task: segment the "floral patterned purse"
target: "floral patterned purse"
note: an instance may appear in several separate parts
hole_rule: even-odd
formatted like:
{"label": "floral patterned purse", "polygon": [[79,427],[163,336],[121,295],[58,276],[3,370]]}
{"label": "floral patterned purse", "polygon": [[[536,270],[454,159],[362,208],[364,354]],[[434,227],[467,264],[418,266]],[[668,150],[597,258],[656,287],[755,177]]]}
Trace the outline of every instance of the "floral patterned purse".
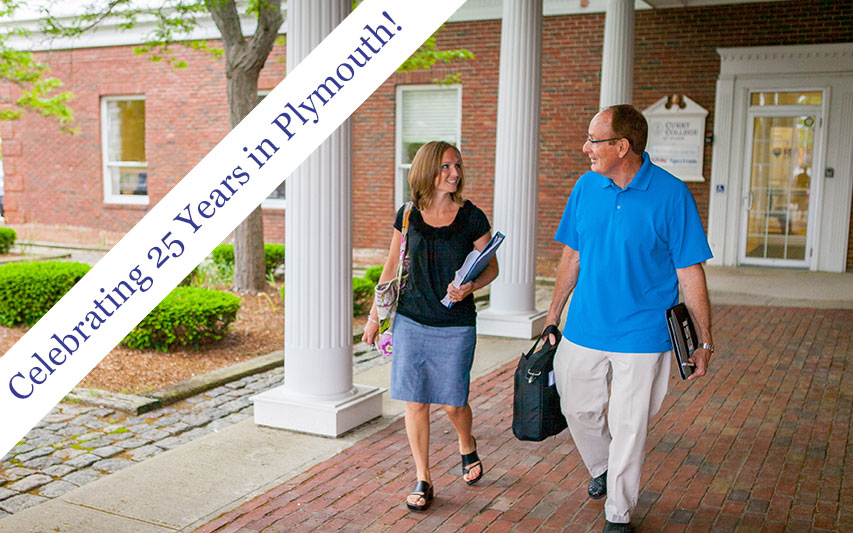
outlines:
{"label": "floral patterned purse", "polygon": [[407,236],[409,224],[409,218],[413,204],[410,200],[405,205],[403,216],[401,235],[400,254],[396,278],[377,284],[375,288],[375,300],[378,317],[380,323],[379,330],[374,346],[381,354],[390,357],[392,353],[392,334],[391,327],[399,299],[408,277],[409,263],[407,240]]}

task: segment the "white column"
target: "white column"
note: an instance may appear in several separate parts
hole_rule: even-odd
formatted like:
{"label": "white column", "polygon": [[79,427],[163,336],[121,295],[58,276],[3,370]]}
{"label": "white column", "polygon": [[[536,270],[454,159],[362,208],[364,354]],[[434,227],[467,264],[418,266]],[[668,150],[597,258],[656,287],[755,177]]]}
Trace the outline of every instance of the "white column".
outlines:
{"label": "white column", "polygon": [[633,70],[634,60],[633,56],[634,36],[634,0],[609,0],[605,18],[605,24],[600,95],[600,108],[621,104],[631,104],[633,99]]}
{"label": "white column", "polygon": [[498,254],[500,274],[490,288],[490,307],[478,315],[477,334],[529,338],[541,333],[546,312],[536,310],[535,301],[537,197],[538,182],[541,50],[542,30],[542,0],[503,1],[503,11],[499,78],[495,172],[494,231],[500,231],[507,236]]}
{"label": "white column", "polygon": [[[324,435],[337,436],[381,414],[381,388],[353,385],[352,318],[352,214],[351,122],[347,121],[337,130],[286,180],[285,331],[284,385],[254,397],[256,424]],[[352,0],[289,0],[287,18],[287,69],[291,70],[350,13]]]}
{"label": "white column", "polygon": [[[735,76],[721,74],[717,82],[716,89],[713,145],[707,236],[714,257],[708,260],[708,265],[721,266],[736,266],[738,257],[738,215],[729,217],[728,212],[737,213],[740,207],[738,203],[740,196],[738,187],[740,180],[730,172],[732,148],[732,126],[735,116],[734,112]],[[729,235],[729,228],[733,229]]]}

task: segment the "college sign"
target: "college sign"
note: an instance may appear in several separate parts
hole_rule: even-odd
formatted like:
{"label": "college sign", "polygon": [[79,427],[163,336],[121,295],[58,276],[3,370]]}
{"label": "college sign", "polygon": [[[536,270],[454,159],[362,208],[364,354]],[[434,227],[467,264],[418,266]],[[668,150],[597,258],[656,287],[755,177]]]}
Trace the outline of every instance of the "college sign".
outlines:
{"label": "college sign", "polygon": [[0,456],[4,455],[121,341],[171,290],[378,88],[429,37],[463,4],[464,0],[405,1],[395,0],[365,0],[294,69],[275,89],[166,195],[163,199],[42,318],[0,360]]}
{"label": "college sign", "polygon": [[703,162],[705,123],[708,112],[694,101],[683,95],[670,95],[660,99],[654,104],[643,111],[648,122],[649,132],[647,148],[651,161],[684,181],[705,181],[703,174]]}

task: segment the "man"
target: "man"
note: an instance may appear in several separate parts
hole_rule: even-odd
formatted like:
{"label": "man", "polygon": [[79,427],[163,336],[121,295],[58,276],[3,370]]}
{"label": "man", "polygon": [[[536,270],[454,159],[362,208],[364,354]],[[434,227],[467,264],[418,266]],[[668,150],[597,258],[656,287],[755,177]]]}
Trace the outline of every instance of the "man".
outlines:
{"label": "man", "polygon": [[659,410],[667,389],[672,349],[664,312],[677,303],[679,285],[695,325],[700,346],[689,361],[695,365],[691,380],[705,375],[713,349],[709,301],[702,262],[712,257],[693,197],[683,182],[652,163],[645,151],[648,127],[644,116],[630,105],[617,105],[601,111],[591,120],[583,150],[591,161],[591,171],[581,176],[571,193],[555,238],[565,245],[545,326],[558,323],[570,294],[574,292],[554,364],[556,384],[573,439],[592,478],[587,491],[594,500],[606,495],[604,532],[631,532],[630,515],[637,502],[648,422]]}

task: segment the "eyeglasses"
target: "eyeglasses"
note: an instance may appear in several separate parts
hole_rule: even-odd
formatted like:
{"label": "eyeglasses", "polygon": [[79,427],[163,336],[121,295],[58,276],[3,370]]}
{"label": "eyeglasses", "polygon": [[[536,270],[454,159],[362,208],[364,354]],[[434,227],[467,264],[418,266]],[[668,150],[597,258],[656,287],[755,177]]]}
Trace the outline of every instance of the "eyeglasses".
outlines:
{"label": "eyeglasses", "polygon": [[594,140],[587,136],[586,141],[592,144],[598,144],[600,143],[614,141],[622,139],[624,137],[617,137],[598,140]]}

